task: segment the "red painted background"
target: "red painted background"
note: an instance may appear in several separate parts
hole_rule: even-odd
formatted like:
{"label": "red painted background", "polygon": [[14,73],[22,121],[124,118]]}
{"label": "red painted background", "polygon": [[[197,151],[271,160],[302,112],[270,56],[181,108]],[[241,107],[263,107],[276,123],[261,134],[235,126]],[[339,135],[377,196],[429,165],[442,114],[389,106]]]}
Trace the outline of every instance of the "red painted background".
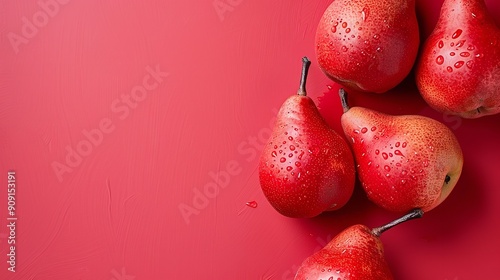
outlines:
{"label": "red painted background", "polygon": [[[336,92],[338,87],[321,73],[316,64],[313,41],[316,25],[330,0],[306,1],[249,1],[245,0],[195,1],[81,1],[72,0],[2,1],[0,8],[0,279],[81,280],[221,279],[291,279],[303,259],[317,250],[345,227],[357,223],[376,226],[394,219],[396,215],[377,208],[357,189],[353,198],[342,210],[310,219],[292,219],[281,216],[271,208],[260,190],[257,171],[258,157],[281,103],[298,88],[302,55],[312,59],[308,91],[331,126],[339,132],[341,109]],[[498,140],[500,115],[473,120],[464,120],[439,114],[428,107],[418,94],[411,75],[401,86],[384,95],[352,94],[351,103],[395,114],[418,114],[430,116],[448,125],[456,134],[464,150],[465,163],[462,177],[449,199],[422,218],[387,232],[382,236],[388,261],[397,279],[413,280],[432,279],[443,280],[496,279],[500,255],[500,193]],[[9,246],[7,173],[10,169],[16,173],[16,272],[8,271]],[[417,9],[424,39],[434,27],[442,1],[417,0]],[[488,7],[500,22],[500,3],[494,0],[486,0]],[[256,201],[255,209],[245,204]]]}

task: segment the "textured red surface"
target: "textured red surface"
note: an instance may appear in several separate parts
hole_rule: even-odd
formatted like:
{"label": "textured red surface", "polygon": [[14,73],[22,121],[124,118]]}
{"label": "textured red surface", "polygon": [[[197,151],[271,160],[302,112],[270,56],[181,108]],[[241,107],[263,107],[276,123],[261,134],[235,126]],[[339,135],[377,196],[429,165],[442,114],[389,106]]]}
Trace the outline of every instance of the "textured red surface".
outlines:
{"label": "textured red surface", "polygon": [[[338,100],[337,89],[317,68],[313,43],[316,25],[330,0],[310,1],[123,1],[119,2],[43,0],[37,1],[0,1],[0,174],[0,263],[0,279],[74,280],[177,279],[292,279],[301,262],[343,229],[355,223],[377,226],[395,218],[394,214],[375,207],[357,187],[353,198],[342,210],[310,219],[292,219],[281,216],[266,202],[258,183],[257,168],[259,155],[279,106],[298,86],[302,55],[313,60],[307,90],[333,128],[340,132],[341,107]],[[411,76],[401,86],[384,95],[351,94],[350,104],[365,106],[394,114],[420,114],[433,117],[452,128],[463,147],[465,160],[462,178],[448,199],[421,219],[393,229],[382,236],[388,262],[396,279],[414,280],[429,279],[494,279],[500,257],[500,202],[500,184],[498,178],[498,144],[500,115],[473,120],[464,120],[439,114],[429,108],[418,94]],[[7,173],[10,169],[16,171],[16,273],[8,272]],[[442,1],[417,1],[417,10],[424,37],[433,29]],[[500,24],[500,3],[488,0],[487,5]]]}

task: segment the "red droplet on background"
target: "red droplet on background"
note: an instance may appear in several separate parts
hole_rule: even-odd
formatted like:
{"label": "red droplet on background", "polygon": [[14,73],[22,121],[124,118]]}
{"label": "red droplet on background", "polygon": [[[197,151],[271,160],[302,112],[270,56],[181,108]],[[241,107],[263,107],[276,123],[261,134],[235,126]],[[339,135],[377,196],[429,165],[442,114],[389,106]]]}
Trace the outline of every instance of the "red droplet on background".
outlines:
{"label": "red droplet on background", "polygon": [[251,202],[247,202],[246,205],[252,208],[257,208],[258,205],[256,201],[249,201]]}

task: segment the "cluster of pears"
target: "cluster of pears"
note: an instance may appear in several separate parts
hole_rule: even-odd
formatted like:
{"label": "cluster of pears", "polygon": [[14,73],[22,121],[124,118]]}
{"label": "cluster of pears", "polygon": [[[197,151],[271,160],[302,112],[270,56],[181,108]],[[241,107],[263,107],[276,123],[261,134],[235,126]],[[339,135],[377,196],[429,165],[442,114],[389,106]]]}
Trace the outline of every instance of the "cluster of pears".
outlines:
{"label": "cluster of pears", "polygon": [[433,108],[444,113],[473,118],[500,113],[500,31],[487,11],[484,0],[444,0],[437,26],[425,42],[420,47],[419,28],[415,12],[415,0],[354,1],[336,0],[328,7],[319,23],[316,36],[316,53],[319,66],[328,77],[342,86],[339,95],[343,110],[341,123],[345,139],[329,126],[305,91],[310,60],[303,57],[301,81],[298,92],[286,100],[279,111],[273,132],[261,155],[259,170],[259,179],[262,190],[271,205],[281,214],[295,218],[308,218],[343,207],[351,198],[357,177],[368,198],[377,205],[389,211],[409,214],[383,227],[371,229],[363,225],[355,225],[338,234],[327,246],[304,261],[294,279],[393,279],[383,255],[383,248],[378,236],[385,230],[404,221],[420,217],[443,202],[454,188],[462,172],[463,156],[459,142],[447,126],[431,118],[417,115],[390,115],[367,108],[348,106],[346,90],[384,93],[401,83],[415,65],[416,85],[424,100]]}
{"label": "cluster of pears", "polygon": [[319,65],[328,77],[350,89],[367,92],[383,93],[393,88],[404,80],[415,65],[415,78],[419,91],[426,102],[433,108],[440,112],[468,118],[473,118],[500,113],[500,30],[487,10],[484,0],[444,0],[438,21],[433,31],[424,43],[420,46],[419,29],[416,15],[415,0],[385,0],[381,1],[365,0],[358,1],[344,0],[335,0],[324,13],[318,25],[316,36],[316,51]]}
{"label": "cluster of pears", "polygon": [[311,218],[324,212],[338,209],[345,205],[352,196],[357,175],[369,199],[382,208],[399,213],[408,212],[405,216],[383,227],[371,229],[361,224],[349,227],[334,238],[324,248],[305,260],[294,279],[341,279],[393,279],[383,254],[383,247],[379,237],[383,231],[406,220],[420,217],[443,202],[453,189],[462,173],[463,155],[457,139],[449,128],[434,119],[417,115],[390,115],[362,107],[348,107],[346,90],[340,88],[339,93],[344,112],[341,117],[341,124],[347,141],[330,127],[322,117],[311,98],[307,96],[305,87],[310,61],[304,56],[300,86],[297,94],[290,96],[280,108],[273,132],[261,155],[259,167],[259,177],[262,190],[270,204],[281,214],[295,218]]}

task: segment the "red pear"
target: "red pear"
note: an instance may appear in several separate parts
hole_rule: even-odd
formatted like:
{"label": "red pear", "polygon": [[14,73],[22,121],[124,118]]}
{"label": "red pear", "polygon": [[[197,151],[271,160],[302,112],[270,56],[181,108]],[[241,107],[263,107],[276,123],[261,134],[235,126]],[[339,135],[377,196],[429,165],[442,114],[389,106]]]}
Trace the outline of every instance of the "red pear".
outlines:
{"label": "red pear", "polygon": [[341,123],[345,134],[353,150],[356,163],[359,180],[369,199],[381,207],[391,211],[404,212],[420,207],[423,211],[430,211],[444,201],[454,188],[461,174],[463,163],[463,154],[458,141],[452,131],[442,123],[430,118],[418,115],[407,115],[393,116],[362,107],[356,107],[348,108],[345,91],[341,88],[339,92],[344,109],[344,113],[341,118]]}
{"label": "red pear", "polygon": [[408,75],[414,64],[419,49],[419,30],[415,8],[415,0],[360,0],[356,1],[344,0],[334,0],[324,13],[318,25],[315,38],[317,59],[321,69],[329,78],[345,87],[360,91],[380,93],[386,92],[397,85]]}
{"label": "red pear", "polygon": [[449,114],[458,115],[465,118],[473,118],[500,113],[500,30],[495,24],[494,20],[488,13],[484,0],[444,0],[439,19],[435,28],[423,46],[416,70],[416,82],[422,96],[430,106],[438,111]]}
{"label": "red pear", "polygon": [[298,93],[288,98],[281,107],[271,136],[261,155],[259,169],[260,184],[264,194],[272,206],[280,213],[289,217],[303,218],[314,217],[325,211],[338,209],[347,203],[353,192],[355,179],[355,172],[354,161],[351,150],[345,140],[330,127],[322,117],[311,98],[306,95],[305,85],[310,62],[307,58],[303,58],[302,77]]}
{"label": "red pear", "polygon": [[364,225],[358,224],[350,227],[346,229],[333,238],[326,246],[306,259],[300,266],[294,279],[297,280],[370,280],[374,279],[379,280],[389,280],[394,279],[384,256],[384,250],[383,245],[379,237],[385,231],[403,222],[416,218],[421,218],[424,212],[418,209],[382,227],[371,229]]}

